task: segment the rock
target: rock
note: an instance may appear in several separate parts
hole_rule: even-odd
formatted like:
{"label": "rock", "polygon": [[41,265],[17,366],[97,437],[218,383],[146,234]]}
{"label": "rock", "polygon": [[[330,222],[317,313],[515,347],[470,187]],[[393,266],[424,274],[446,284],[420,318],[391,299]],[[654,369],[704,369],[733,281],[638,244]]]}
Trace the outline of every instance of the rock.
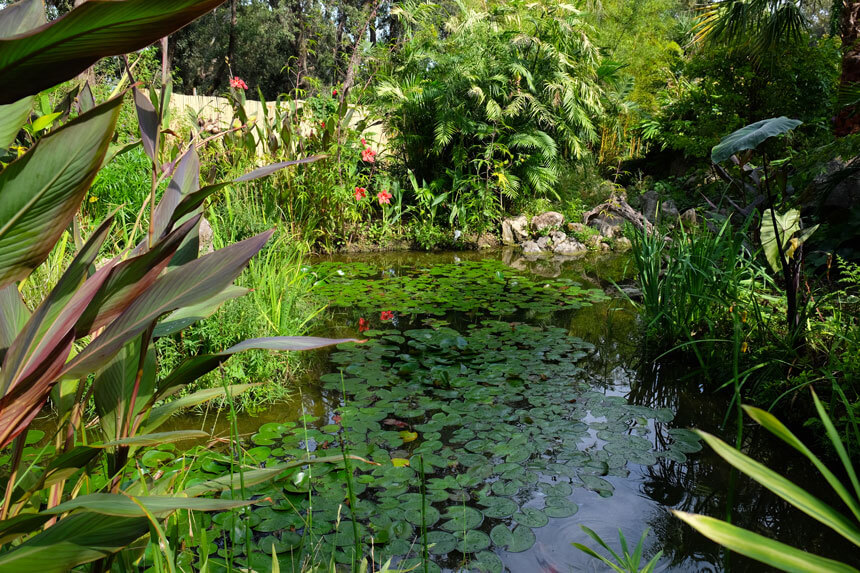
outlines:
{"label": "rock", "polygon": [[624,252],[629,251],[632,247],[632,242],[627,237],[623,237],[623,236],[616,239],[614,245],[615,250],[620,252]]}
{"label": "rock", "polygon": [[213,244],[214,233],[210,224],[206,218],[201,217],[199,225],[199,253],[204,254],[212,253],[214,251]]}
{"label": "rock", "polygon": [[611,246],[607,243],[606,242],[602,242],[598,244],[598,249],[605,252],[611,250]]}
{"label": "rock", "polygon": [[610,232],[616,235],[623,220],[629,221],[633,227],[639,230],[644,230],[650,233],[654,230],[653,224],[649,221],[640,213],[636,211],[624,200],[615,196],[608,201],[597,206],[583,215],[583,222],[587,225],[600,229],[603,228],[605,232],[609,232],[609,227],[618,227]]}
{"label": "rock", "polygon": [[823,206],[838,210],[849,210],[860,202],[860,174],[856,170],[860,158],[854,158],[849,162],[845,162],[840,158],[836,158],[828,163],[823,173],[815,178],[812,186],[824,194]]}
{"label": "rock", "polygon": [[514,218],[508,219],[514,240],[521,243],[529,239],[528,224],[528,219],[523,215]]}
{"label": "rock", "polygon": [[580,242],[574,239],[569,239],[558,244],[553,248],[553,252],[558,255],[571,256],[586,252],[587,248]]}
{"label": "rock", "polygon": [[531,224],[532,228],[536,233],[548,228],[560,228],[564,222],[564,217],[561,213],[549,211],[536,216],[532,219]]}
{"label": "rock", "polygon": [[601,235],[607,238],[612,238],[621,233],[621,227],[624,223],[624,219],[610,214],[606,214],[594,218],[589,222],[589,226],[598,230]]}
{"label": "rock", "polygon": [[601,235],[592,235],[587,238],[585,243],[588,248],[597,249],[598,245],[602,243],[602,239]]}
{"label": "rock", "polygon": [[545,237],[540,237],[536,242],[539,248],[544,249],[546,249],[549,245],[552,240],[551,240],[549,236],[543,236]]}
{"label": "rock", "polygon": [[528,240],[522,243],[523,254],[538,254],[542,252],[541,248],[540,248],[536,242]]}
{"label": "rock", "polygon": [[505,245],[514,245],[515,242],[511,225],[509,218],[502,221],[502,243]]}
{"label": "rock", "polygon": [[654,223],[656,222],[656,215],[659,198],[655,190],[650,190],[640,196],[640,210],[644,216],[649,222]]}
{"label": "rock", "polygon": [[667,199],[660,204],[659,211],[659,220],[667,219],[670,222],[677,222],[679,215],[679,211],[676,205],[672,199]]}
{"label": "rock", "polygon": [[549,232],[549,236],[553,243],[555,245],[559,244],[567,240],[567,235],[561,231],[556,230]]}
{"label": "rock", "polygon": [[581,223],[569,223],[567,226],[569,231],[575,233],[583,234],[588,232],[588,227]]}
{"label": "rock", "polygon": [[496,236],[489,233],[484,233],[478,237],[477,241],[477,245],[478,249],[492,249],[501,246]]}
{"label": "rock", "polygon": [[695,209],[691,208],[685,211],[680,215],[680,219],[685,228],[689,228],[694,227],[698,225],[697,213],[696,213]]}

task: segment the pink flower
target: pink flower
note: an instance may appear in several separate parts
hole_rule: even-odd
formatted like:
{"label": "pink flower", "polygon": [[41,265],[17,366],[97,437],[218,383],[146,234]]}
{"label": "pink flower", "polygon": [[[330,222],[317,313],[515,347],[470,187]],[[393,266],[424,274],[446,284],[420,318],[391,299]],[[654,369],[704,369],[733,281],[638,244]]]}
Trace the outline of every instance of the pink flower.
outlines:
{"label": "pink flower", "polygon": [[394,315],[393,311],[383,311],[380,316],[380,320],[384,321],[388,321],[392,319],[393,319]]}
{"label": "pink flower", "polygon": [[372,148],[367,147],[362,151],[361,156],[362,160],[369,163],[374,163],[375,159],[376,152],[371,149]]}
{"label": "pink flower", "polygon": [[360,140],[362,145],[366,145],[366,140],[364,138],[360,138],[362,139]]}
{"label": "pink flower", "polygon": [[367,190],[365,188],[361,187],[355,187],[354,195],[356,200],[359,201],[365,197],[366,197]]}
{"label": "pink flower", "polygon": [[237,76],[230,79],[230,87],[236,89],[248,90],[247,84]]}
{"label": "pink flower", "polygon": [[393,196],[386,190],[382,190],[376,195],[380,205],[385,204],[390,204],[390,200]]}

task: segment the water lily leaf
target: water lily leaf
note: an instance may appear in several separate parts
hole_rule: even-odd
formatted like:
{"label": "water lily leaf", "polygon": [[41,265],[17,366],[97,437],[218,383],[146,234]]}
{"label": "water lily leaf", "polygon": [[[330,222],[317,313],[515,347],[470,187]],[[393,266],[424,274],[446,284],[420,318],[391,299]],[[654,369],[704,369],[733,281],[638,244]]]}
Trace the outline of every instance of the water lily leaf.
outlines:
{"label": "water lily leaf", "polygon": [[465,536],[463,537],[458,536],[458,550],[462,553],[472,553],[483,550],[490,546],[490,538],[486,533],[476,530],[471,530],[466,532]]}
{"label": "water lily leaf", "polygon": [[429,553],[436,555],[444,555],[454,550],[458,544],[458,540],[454,534],[443,531],[431,531],[426,534],[429,546]]}
{"label": "water lily leaf", "polygon": [[581,475],[580,478],[585,486],[587,488],[598,493],[602,497],[608,497],[614,492],[614,486],[609,482],[596,476],[590,475]]}
{"label": "water lily leaf", "polygon": [[551,496],[546,498],[544,512],[548,517],[557,518],[566,518],[576,514],[579,508],[577,504],[564,497]]}
{"label": "water lily leaf", "polygon": [[391,461],[394,467],[399,468],[403,467],[408,466],[410,465],[410,461],[409,459],[401,458],[392,458]]}
{"label": "water lily leaf", "polygon": [[482,514],[474,508],[467,506],[451,506],[443,516],[448,520],[440,526],[447,531],[456,532],[460,532],[477,528],[482,523]]}
{"label": "water lily leaf", "polygon": [[518,508],[517,504],[512,500],[506,497],[490,496],[480,501],[479,503],[484,506],[483,512],[486,517],[493,518],[503,518],[514,514]]}
{"label": "water lily leaf", "polygon": [[502,561],[496,554],[489,551],[482,551],[477,553],[471,563],[472,568],[482,573],[502,573],[504,570],[504,566]]}
{"label": "water lily leaf", "polygon": [[522,508],[520,512],[514,514],[513,519],[518,523],[531,528],[539,528],[548,524],[549,519],[545,513],[540,510],[533,508]]}

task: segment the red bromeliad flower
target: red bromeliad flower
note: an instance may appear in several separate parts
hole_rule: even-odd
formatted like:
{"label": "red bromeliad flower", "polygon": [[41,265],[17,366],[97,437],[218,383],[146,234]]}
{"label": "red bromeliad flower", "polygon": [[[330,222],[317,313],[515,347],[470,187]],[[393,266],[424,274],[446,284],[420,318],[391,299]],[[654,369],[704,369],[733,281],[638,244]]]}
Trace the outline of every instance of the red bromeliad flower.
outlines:
{"label": "red bromeliad flower", "polygon": [[375,162],[375,158],[376,152],[368,147],[363,150],[361,154],[362,160],[366,162],[371,163]]}
{"label": "red bromeliad flower", "polygon": [[381,321],[388,321],[393,319],[394,315],[393,311],[382,311],[380,317]]}
{"label": "red bromeliad flower", "polygon": [[366,197],[367,191],[365,188],[361,187],[355,187],[354,195],[356,200],[359,201],[365,197]]}
{"label": "red bromeliad flower", "polygon": [[230,87],[236,89],[248,90],[247,84],[241,79],[237,76],[230,79]]}
{"label": "red bromeliad flower", "polygon": [[369,326],[367,321],[363,318],[359,318],[359,333],[365,332],[365,331],[369,330]]}
{"label": "red bromeliad flower", "polygon": [[385,204],[390,204],[390,200],[393,196],[386,190],[382,190],[376,195],[380,205]]}

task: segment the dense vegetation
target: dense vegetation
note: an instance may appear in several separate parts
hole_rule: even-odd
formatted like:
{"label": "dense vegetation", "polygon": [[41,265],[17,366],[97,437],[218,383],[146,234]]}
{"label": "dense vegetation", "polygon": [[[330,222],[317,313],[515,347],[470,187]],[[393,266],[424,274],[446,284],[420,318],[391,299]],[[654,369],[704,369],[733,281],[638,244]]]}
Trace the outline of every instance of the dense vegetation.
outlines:
{"label": "dense vegetation", "polygon": [[[226,569],[373,570],[460,568],[501,571],[499,553],[531,550],[537,528],[577,513],[573,486],[608,498],[631,464],[683,463],[705,443],[734,467],[855,545],[860,545],[860,486],[852,462],[860,453],[860,2],[726,0],[696,6],[685,0],[526,1],[308,0],[0,1],[0,434],[0,472],[6,484],[0,509],[0,570],[161,571]],[[708,433],[676,428],[650,443],[680,412],[595,392],[580,363],[594,348],[564,329],[590,304],[606,304],[607,291],[636,311],[636,353],[641,362],[679,373],[680,382],[726,399],[721,434],[733,447]],[[727,548],[787,570],[857,570],[686,509],[677,517]],[[810,461],[830,488],[838,511],[751,460],[744,413]],[[529,256],[529,241],[504,237],[518,219],[535,250],[575,245],[590,257],[630,247],[628,273],[601,261],[593,289],[566,278],[537,278],[528,265],[558,258]],[[308,261],[312,255],[404,249],[462,251],[499,245],[501,239],[526,258],[417,266]],[[236,410],[259,411],[303,392],[302,379],[325,396],[326,410],[264,425],[242,440]],[[210,434],[165,426],[176,412],[213,403],[217,416],[229,415],[229,438],[177,449]],[[663,554],[643,566],[645,535],[637,548],[614,556],[619,571],[649,571]],[[185,107],[191,93],[204,97],[207,107]],[[283,353],[337,345],[336,353]],[[569,446],[596,436],[587,452]],[[475,409],[500,421],[490,425]]]}

